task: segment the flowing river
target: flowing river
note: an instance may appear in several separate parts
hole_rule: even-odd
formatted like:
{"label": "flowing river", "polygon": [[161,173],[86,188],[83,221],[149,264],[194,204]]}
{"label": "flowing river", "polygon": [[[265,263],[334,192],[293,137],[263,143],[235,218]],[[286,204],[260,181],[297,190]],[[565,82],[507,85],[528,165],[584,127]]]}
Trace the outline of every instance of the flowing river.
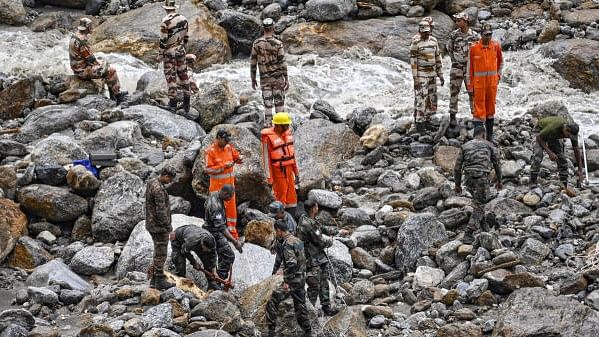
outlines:
{"label": "flowing river", "polygon": [[[408,64],[397,59],[374,56],[364,50],[350,50],[342,55],[324,58],[314,55],[288,56],[289,70],[291,85],[287,101],[290,111],[308,112],[311,103],[317,99],[324,99],[331,103],[343,117],[359,106],[371,106],[392,114],[410,114],[413,101],[411,72]],[[497,118],[510,118],[521,115],[536,103],[554,99],[563,100],[574,118],[580,123],[586,134],[599,132],[599,108],[597,92],[588,94],[576,89],[569,88],[568,84],[551,66],[551,60],[545,58],[535,49],[524,51],[504,52],[504,71],[497,98]],[[7,75],[49,75],[70,73],[68,61],[68,36],[58,31],[50,31],[43,33],[34,33],[24,28],[0,27],[0,73]],[[227,64],[214,66],[193,75],[199,86],[223,78],[229,80],[237,94],[259,95],[252,91],[249,76],[249,63],[247,59],[237,59]],[[99,57],[104,58],[116,66],[124,89],[133,92],[141,75],[156,68],[129,55],[99,53]],[[447,112],[449,100],[449,58],[444,58],[446,86],[439,88],[439,112]],[[464,92],[460,99],[460,111],[467,113],[467,97]]]}

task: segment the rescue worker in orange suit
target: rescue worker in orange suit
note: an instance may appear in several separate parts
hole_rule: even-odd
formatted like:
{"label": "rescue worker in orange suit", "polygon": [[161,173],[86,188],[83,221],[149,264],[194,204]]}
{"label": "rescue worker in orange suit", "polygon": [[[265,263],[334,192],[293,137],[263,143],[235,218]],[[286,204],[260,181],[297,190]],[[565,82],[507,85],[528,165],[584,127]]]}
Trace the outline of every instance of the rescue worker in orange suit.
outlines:
{"label": "rescue worker in orange suit", "polygon": [[261,137],[263,156],[263,161],[267,182],[271,185],[276,200],[280,202],[293,214],[297,205],[297,196],[295,186],[296,182],[299,182],[299,172],[294,150],[293,139],[292,132],[290,128],[292,121],[288,113],[284,112],[279,112],[274,115],[272,119],[273,127],[262,130]]}
{"label": "rescue worker in orange suit", "polygon": [[493,143],[493,131],[495,111],[496,97],[499,80],[500,80],[503,61],[501,45],[496,41],[492,39],[492,27],[486,23],[483,27],[481,39],[471,45],[468,60],[468,70],[466,80],[468,91],[473,92],[474,108],[473,115],[475,123],[480,125],[484,124],[486,131],[486,139]]}
{"label": "rescue worker in orange suit", "polygon": [[[206,164],[205,171],[210,177],[209,192],[215,192],[220,190],[224,185],[228,184],[234,186],[235,180],[234,169],[234,165],[242,163],[242,157],[230,142],[231,135],[226,129],[221,129],[217,132],[215,141],[205,152],[205,159]],[[232,198],[224,202],[227,221],[227,227],[233,238],[238,239],[239,235],[237,231],[237,214],[235,193]]]}

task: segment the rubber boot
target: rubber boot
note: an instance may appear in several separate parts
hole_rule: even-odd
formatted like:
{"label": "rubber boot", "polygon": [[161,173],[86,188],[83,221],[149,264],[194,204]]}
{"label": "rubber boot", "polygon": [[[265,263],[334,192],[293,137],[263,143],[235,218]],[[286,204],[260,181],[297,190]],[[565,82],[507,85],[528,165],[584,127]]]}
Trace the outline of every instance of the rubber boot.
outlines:
{"label": "rubber boot", "polygon": [[119,105],[121,104],[127,99],[128,93],[127,91],[122,91],[114,95],[117,105]]}
{"label": "rubber boot", "polygon": [[164,108],[170,111],[170,112],[175,113],[177,109],[177,99],[175,98],[171,98],[170,100],[169,98],[169,102],[167,107]]}
{"label": "rubber boot", "polygon": [[268,329],[268,333],[267,336],[269,337],[273,337],[277,336],[275,334],[276,327],[272,325],[270,325]]}
{"label": "rubber boot", "polygon": [[151,286],[152,287],[158,290],[165,290],[174,287],[175,285],[167,280],[165,275],[163,274],[156,274],[152,277],[151,284],[150,282]]}
{"label": "rubber boot", "polygon": [[495,143],[493,138],[494,118],[490,118],[485,120],[486,139],[490,142]]}
{"label": "rubber boot", "polygon": [[484,126],[484,122],[480,121],[473,121],[474,128],[478,127],[479,126]]}
{"label": "rubber boot", "polygon": [[185,112],[185,113],[189,113],[190,109],[190,96],[184,96],[183,103],[182,107]]}

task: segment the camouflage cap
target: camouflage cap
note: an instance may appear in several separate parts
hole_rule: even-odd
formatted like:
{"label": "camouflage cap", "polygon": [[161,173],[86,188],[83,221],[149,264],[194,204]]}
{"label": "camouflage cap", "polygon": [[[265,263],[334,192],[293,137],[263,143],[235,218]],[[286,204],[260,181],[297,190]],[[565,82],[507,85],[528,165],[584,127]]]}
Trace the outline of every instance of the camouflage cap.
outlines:
{"label": "camouflage cap", "polygon": [[175,10],[179,7],[176,4],[175,0],[165,0],[164,5],[161,6],[166,10]]}
{"label": "camouflage cap", "polygon": [[492,33],[493,29],[491,25],[489,24],[484,24],[482,27],[482,31],[483,35],[485,33]]}
{"label": "camouflage cap", "polygon": [[425,17],[421,20],[426,22],[432,27],[430,28],[434,28],[435,24],[435,23],[432,17],[430,16],[426,16],[428,17]]}
{"label": "camouflage cap", "polygon": [[457,19],[461,19],[467,22],[468,22],[469,18],[468,14],[464,12],[459,12],[461,13],[454,14],[453,16],[457,21]]}
{"label": "camouflage cap", "polygon": [[269,28],[273,26],[274,26],[274,20],[271,18],[265,18],[262,22],[263,27],[265,28]]}
{"label": "camouflage cap", "polygon": [[279,213],[279,212],[284,211],[284,204],[279,201],[273,201],[269,206],[269,216],[273,217]]}
{"label": "camouflage cap", "polygon": [[165,165],[162,169],[161,168],[160,175],[164,176],[168,176],[172,178],[176,176],[176,170],[174,167],[169,165]]}
{"label": "camouflage cap", "polygon": [[429,23],[423,20],[419,22],[418,31],[421,32],[429,32],[431,31],[431,27]]}
{"label": "camouflage cap", "polygon": [[92,20],[86,17],[84,17],[79,20],[79,24],[77,28],[80,31],[88,31],[92,24]]}

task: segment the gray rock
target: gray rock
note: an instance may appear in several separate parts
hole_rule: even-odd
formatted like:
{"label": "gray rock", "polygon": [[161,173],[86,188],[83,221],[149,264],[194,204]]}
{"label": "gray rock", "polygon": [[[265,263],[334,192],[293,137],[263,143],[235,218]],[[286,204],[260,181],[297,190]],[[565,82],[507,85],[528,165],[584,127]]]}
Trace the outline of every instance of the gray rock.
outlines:
{"label": "gray rock", "polygon": [[[355,226],[353,227],[371,225],[372,222],[368,213],[364,209],[358,208],[344,208],[338,211],[338,218],[340,219],[341,223],[347,226]],[[373,227],[375,230],[377,229]]]}
{"label": "gray rock", "polygon": [[334,21],[342,19],[352,11],[356,5],[355,1],[349,0],[309,0],[306,4],[306,16],[314,20],[326,22],[329,21]]}
{"label": "gray rock", "polygon": [[417,173],[420,177],[420,180],[424,187],[438,187],[448,180],[438,171],[434,168],[424,168],[417,171]]}
{"label": "gray rock", "polygon": [[90,112],[82,107],[62,105],[50,105],[33,110],[25,119],[23,124],[17,137],[17,141],[29,142],[38,139],[42,138],[47,135],[67,129],[76,123],[89,119],[93,119]]}
{"label": "gray rock", "polygon": [[13,140],[7,139],[0,139],[0,158],[4,157],[13,156],[23,156],[28,153],[27,149],[25,145]]}
{"label": "gray rock", "polygon": [[462,262],[457,253],[458,247],[462,245],[462,242],[455,240],[447,243],[440,247],[435,257],[437,265],[447,273],[451,272],[456,266]]}
{"label": "gray rock", "polygon": [[185,337],[232,337],[230,334],[222,330],[208,329],[207,330],[199,331],[188,335]]}
{"label": "gray rock", "polygon": [[452,288],[467,275],[471,264],[467,261],[462,262],[451,271],[447,275],[443,280],[440,285],[441,288],[450,289]]}
{"label": "gray rock", "polygon": [[452,208],[439,213],[438,220],[445,225],[445,228],[450,230],[459,227],[459,226],[468,222],[469,218],[468,214],[462,209],[458,208]]}
{"label": "gray rock", "polygon": [[502,176],[505,178],[518,178],[523,168],[517,161],[509,160],[511,161],[503,161],[501,164],[502,168],[501,166]]}
{"label": "gray rock", "polygon": [[[0,332],[0,337],[24,337],[28,336],[29,333],[27,329],[21,326],[13,324],[9,324],[5,329]],[[0,328],[1,330],[1,325]]]}
{"label": "gray rock", "polygon": [[27,277],[26,283],[28,286],[43,287],[53,284],[66,284],[72,290],[76,290],[86,292],[92,289],[92,285],[84,280],[72,271],[59,259],[55,259],[34,269],[32,273]]}
{"label": "gray rock", "polygon": [[599,310],[599,290],[596,290],[592,292],[586,297],[586,301],[587,305],[588,305],[596,310]]}
{"label": "gray rock", "polygon": [[75,304],[79,303],[85,296],[85,293],[81,291],[77,290],[62,289],[60,293],[59,298],[62,303],[66,305]]}
{"label": "gray rock", "polygon": [[83,148],[76,143],[73,138],[60,134],[53,134],[48,137],[39,141],[31,152],[31,159],[36,162],[44,157],[53,159],[60,165],[66,165],[71,164],[75,160],[87,159],[88,155]]}
{"label": "gray rock", "polygon": [[420,289],[428,287],[432,287],[436,286],[441,283],[445,276],[444,271],[440,269],[432,268],[425,266],[420,266],[416,268],[416,273],[414,274],[413,287],[415,289]]}
{"label": "gray rock", "polygon": [[550,249],[546,245],[539,241],[532,238],[528,238],[524,243],[520,250],[520,256],[521,260],[528,264],[537,264],[541,263],[550,252]]}
{"label": "gray rock", "polygon": [[271,18],[276,22],[279,20],[282,15],[282,9],[280,4],[278,3],[272,3],[267,6],[262,10],[261,17],[263,19],[267,18]]}
{"label": "gray rock", "polygon": [[196,138],[205,136],[205,131],[196,123],[185,118],[155,106],[149,105],[136,105],[123,110],[124,119],[136,121],[140,126],[143,134],[147,136],[153,136],[159,139],[166,137],[171,137],[190,141]]}
{"label": "gray rock", "polygon": [[420,6],[421,5],[411,6],[406,16],[409,17],[420,17],[424,15],[425,11],[424,7]]}
{"label": "gray rock", "polygon": [[567,244],[563,244],[557,247],[554,252],[556,256],[557,256],[564,261],[571,257],[575,255],[575,249],[573,245],[569,243]]}
{"label": "gray rock", "polygon": [[[182,336],[168,329],[162,328],[154,328],[152,329],[147,331],[140,337],[180,337]],[[219,335],[217,336],[221,337],[223,336]]]}
{"label": "gray rock", "polygon": [[401,177],[396,171],[386,170],[377,180],[377,185],[391,188],[392,192],[398,192],[402,191],[404,185],[403,185]]}
{"label": "gray rock", "polygon": [[22,1],[18,1],[0,0],[0,22],[10,25],[19,26],[26,24],[27,20],[27,13],[24,8]]}
{"label": "gray rock", "polygon": [[383,328],[386,322],[386,318],[382,315],[377,315],[370,319],[370,320],[368,324],[369,328],[378,329],[379,329]]}
{"label": "gray rock", "polygon": [[371,247],[381,242],[382,237],[378,229],[371,225],[361,225],[352,233],[351,238],[356,241],[357,246],[364,247]]}
{"label": "gray rock", "polygon": [[141,129],[138,123],[133,121],[117,121],[90,133],[81,143],[88,152],[113,150],[131,146],[138,144],[143,140]]}
{"label": "gray rock", "polygon": [[367,251],[359,247],[351,249],[351,256],[354,266],[361,269],[366,269],[372,272],[376,272],[376,261],[374,257],[370,255]]}
{"label": "gray rock", "polygon": [[64,185],[66,182],[66,178],[67,172],[65,168],[53,159],[48,157],[44,157],[39,159],[35,164],[34,172],[35,172],[36,179],[39,183],[44,184],[55,186]]}
{"label": "gray rock", "polygon": [[371,123],[374,116],[378,113],[374,108],[368,107],[360,107],[353,110],[351,114],[346,117],[348,125],[354,132],[360,136],[362,136],[369,127]]}
{"label": "gray rock", "polygon": [[145,321],[147,326],[151,328],[169,328],[173,326],[173,311],[172,307],[170,303],[164,303],[159,305],[152,307],[146,310],[143,315],[143,321]]}
{"label": "gray rock", "polygon": [[531,209],[524,204],[516,200],[509,198],[496,198],[487,203],[485,207],[485,213],[494,213],[498,217],[507,217],[514,214],[521,215],[529,215],[532,213]]}
{"label": "gray rock", "polygon": [[8,309],[0,312],[0,331],[4,330],[7,326],[12,325],[16,325],[24,328],[28,331],[32,329],[35,325],[35,320],[32,314],[28,311],[24,309]]}
{"label": "gray rock", "polygon": [[221,329],[222,329],[230,333],[235,333],[241,329],[241,314],[235,298],[230,294],[220,291],[214,291],[203,301],[191,310],[191,317],[202,316],[211,321],[214,321],[222,323]]}
{"label": "gray rock", "polygon": [[138,337],[142,335],[143,333],[149,329],[148,324],[145,320],[138,317],[134,317],[125,322],[123,326],[123,330],[129,335],[131,336]]}
{"label": "gray rock", "polygon": [[27,290],[29,299],[36,303],[43,305],[51,306],[58,303],[59,299],[57,294],[53,291],[47,288],[39,287],[28,287]]}
{"label": "gray rock", "polygon": [[129,235],[137,223],[143,219],[144,215],[144,207],[143,209],[145,188],[143,181],[138,177],[126,172],[120,172],[104,181],[96,196],[92,217],[92,233],[96,239],[105,242],[110,242],[127,239]]}
{"label": "gray rock", "polygon": [[319,206],[334,209],[339,209],[342,204],[342,198],[334,192],[325,190],[317,189],[312,189],[308,194],[308,198],[313,200],[317,202]]}
{"label": "gray rock", "polygon": [[513,336],[559,336],[564,337],[593,336],[599,326],[599,313],[592,309],[579,303],[575,299],[564,296],[554,296],[547,290],[543,288],[522,288],[511,294],[505,303],[501,307],[494,333],[500,336],[507,333]]}
{"label": "gray rock", "polygon": [[434,218],[436,217],[428,212],[423,214],[412,214],[407,218],[398,231],[397,244],[398,247],[395,256],[395,264],[398,269],[404,272],[415,269],[417,259],[421,256],[422,252],[427,250],[436,243],[441,243],[447,241],[447,236],[443,224]]}
{"label": "gray rock", "polygon": [[435,206],[439,200],[441,200],[442,196],[437,187],[426,187],[419,190],[415,193],[412,201],[413,205],[416,210],[420,210],[425,208],[428,206]]}
{"label": "gray rock", "polygon": [[56,240],[56,236],[55,236],[51,233],[48,231],[43,231],[37,235],[37,239],[45,243],[50,245],[54,243]]}
{"label": "gray rock", "polygon": [[313,103],[311,108],[312,112],[311,113],[310,118],[324,118],[329,120],[334,123],[341,123],[344,121],[335,110],[333,106],[327,102],[323,100],[318,100]]}
{"label": "gray rock", "polygon": [[226,30],[233,55],[237,54],[250,55],[253,41],[261,35],[261,24],[257,18],[251,15],[228,9],[218,11],[216,16],[217,18],[218,24]]}
{"label": "gray rock", "polygon": [[433,156],[434,152],[433,146],[430,144],[423,143],[417,142],[412,142],[411,144],[410,142],[409,152],[412,157],[419,158],[428,157]]}
{"label": "gray rock", "polygon": [[85,275],[104,274],[108,272],[115,259],[113,250],[109,247],[100,247],[90,246],[84,248],[75,254],[70,263],[70,268],[76,273]]}
{"label": "gray rock", "polygon": [[191,211],[191,207],[192,207],[190,202],[181,197],[177,197],[169,196],[169,202],[172,215],[173,214],[181,214],[188,215]]}
{"label": "gray rock", "polygon": [[354,304],[365,304],[370,302],[374,296],[375,292],[375,288],[373,283],[368,280],[360,280],[354,284],[350,293],[351,299]]}

